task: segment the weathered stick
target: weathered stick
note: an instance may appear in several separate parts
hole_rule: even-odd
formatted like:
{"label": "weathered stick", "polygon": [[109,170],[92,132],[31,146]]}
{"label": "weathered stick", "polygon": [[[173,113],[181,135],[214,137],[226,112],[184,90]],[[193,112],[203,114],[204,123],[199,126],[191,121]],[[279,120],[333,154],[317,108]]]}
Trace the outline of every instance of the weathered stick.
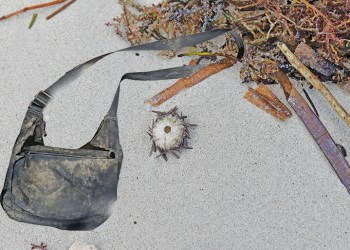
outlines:
{"label": "weathered stick", "polygon": [[350,116],[349,114],[341,105],[335,98],[325,85],[301,62],[300,61],[289,49],[284,43],[278,42],[277,44],[280,49],[292,65],[294,67],[300,72],[311,85],[321,93],[331,106],[350,128]]}
{"label": "weathered stick", "polygon": [[153,106],[158,106],[171,98],[183,90],[191,87],[195,85],[209,77],[223,70],[232,66],[236,63],[236,59],[229,58],[225,58],[216,63],[212,63],[188,77],[183,78],[179,80],[175,83],[161,92],[151,98],[146,102]]}
{"label": "weathered stick", "polygon": [[245,93],[244,98],[262,110],[277,118],[282,121],[284,121],[289,117],[292,115],[292,114],[288,108],[263,84],[259,84],[257,88],[255,90],[249,87],[247,92]]}
{"label": "weathered stick", "polygon": [[77,0],[72,0],[70,1],[51,14],[45,18],[48,20],[50,19],[64,10],[76,1]]}

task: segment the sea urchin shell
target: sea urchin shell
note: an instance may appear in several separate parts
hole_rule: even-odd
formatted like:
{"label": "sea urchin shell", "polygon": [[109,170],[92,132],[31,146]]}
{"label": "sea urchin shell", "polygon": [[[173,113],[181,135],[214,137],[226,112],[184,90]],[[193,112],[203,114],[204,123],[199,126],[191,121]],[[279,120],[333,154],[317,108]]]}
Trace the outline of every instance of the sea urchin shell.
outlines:
{"label": "sea urchin shell", "polygon": [[187,139],[189,139],[189,133],[188,128],[196,125],[185,122],[185,118],[187,117],[177,113],[177,106],[169,111],[165,112],[153,111],[153,112],[157,113],[157,117],[155,121],[154,120],[148,132],[150,136],[152,141],[152,146],[151,150],[150,155],[154,152],[160,151],[160,155],[167,161],[166,153],[170,153],[179,158],[179,157],[175,152],[179,152],[182,148],[187,149],[191,149],[187,144]]}

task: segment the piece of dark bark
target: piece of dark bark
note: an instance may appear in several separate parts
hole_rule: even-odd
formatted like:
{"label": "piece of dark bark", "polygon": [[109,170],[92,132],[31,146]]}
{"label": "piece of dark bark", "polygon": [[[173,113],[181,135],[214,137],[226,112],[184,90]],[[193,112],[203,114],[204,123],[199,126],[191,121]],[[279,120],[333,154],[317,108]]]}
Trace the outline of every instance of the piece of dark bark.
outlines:
{"label": "piece of dark bark", "polygon": [[327,78],[331,78],[336,72],[336,66],[331,62],[327,60],[323,57],[317,52],[305,43],[301,42],[297,47],[294,53],[303,64],[310,68],[314,71],[322,76]]}

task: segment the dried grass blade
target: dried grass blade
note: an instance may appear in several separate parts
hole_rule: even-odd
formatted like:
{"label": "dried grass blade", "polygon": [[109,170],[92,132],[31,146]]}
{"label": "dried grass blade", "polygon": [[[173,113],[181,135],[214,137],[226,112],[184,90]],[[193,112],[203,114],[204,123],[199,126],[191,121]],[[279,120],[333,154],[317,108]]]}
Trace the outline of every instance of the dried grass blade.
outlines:
{"label": "dried grass blade", "polygon": [[33,26],[37,18],[38,14],[36,13],[34,14],[33,15],[31,21],[28,28],[31,29]]}

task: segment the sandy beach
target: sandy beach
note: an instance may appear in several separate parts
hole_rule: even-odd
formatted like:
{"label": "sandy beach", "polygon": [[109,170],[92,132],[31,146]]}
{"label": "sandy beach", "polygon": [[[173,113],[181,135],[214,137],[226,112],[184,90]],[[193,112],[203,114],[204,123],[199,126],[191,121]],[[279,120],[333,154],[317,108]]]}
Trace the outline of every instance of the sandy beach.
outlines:
{"label": "sandy beach", "polygon": [[[72,232],[17,222],[9,218],[4,211],[0,209],[0,249],[30,249],[30,243],[46,242],[49,250],[67,249],[76,240],[96,245],[100,250],[121,249],[348,249],[350,244],[350,196],[335,174],[331,166],[303,124],[295,114],[285,122],[281,122],[263,112],[245,100],[243,96],[248,87],[239,78],[239,64],[226,70],[179,94],[159,107],[152,109],[145,101],[173,83],[174,80],[148,82],[124,81],[121,86],[118,120],[124,157],[118,188],[118,199],[113,208],[113,215],[103,224],[91,232]],[[45,89],[66,72],[75,66],[103,53],[127,47],[128,43],[117,37],[113,29],[104,24],[122,12],[117,0],[94,1],[90,0],[79,0],[50,21],[46,21],[45,17],[58,7],[54,7],[28,12],[0,23],[0,184],[3,185],[13,145],[18,134],[28,105],[38,91]],[[139,57],[133,52],[122,52],[114,54],[98,62],[69,87],[62,89],[45,110],[46,130],[48,135],[45,139],[46,145],[68,148],[78,148],[91,139],[109,107],[121,76],[126,72],[152,70],[183,65],[189,61],[185,58],[167,59],[150,52],[140,52]],[[175,106],[187,116],[187,121],[199,125],[191,131],[189,143],[194,149],[181,152],[180,159],[170,156],[168,162],[149,154],[151,144],[147,131],[156,115],[151,110],[167,111]],[[310,91],[311,96],[320,114],[321,119],[335,140],[350,151],[350,129],[332,110],[318,93]],[[29,4],[45,2],[41,0],[3,0],[0,4],[0,16]],[[350,110],[349,94],[344,92],[334,85],[328,85],[330,89],[346,109]],[[276,85],[270,88],[286,103],[281,88]],[[38,18],[32,29],[27,29],[33,13],[38,13]]]}

